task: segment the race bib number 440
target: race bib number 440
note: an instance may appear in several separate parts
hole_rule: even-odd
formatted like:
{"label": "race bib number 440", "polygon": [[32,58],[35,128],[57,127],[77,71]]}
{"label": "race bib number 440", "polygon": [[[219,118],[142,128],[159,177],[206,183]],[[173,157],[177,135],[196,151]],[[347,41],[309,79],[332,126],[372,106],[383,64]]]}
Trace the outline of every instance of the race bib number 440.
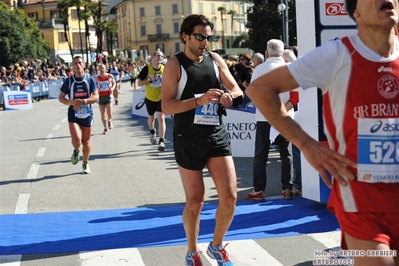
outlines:
{"label": "race bib number 440", "polygon": [[399,183],[399,118],[372,119],[368,118],[358,119],[358,181],[372,183],[382,182],[385,183]]}
{"label": "race bib number 440", "polygon": [[[219,108],[218,104],[214,103],[210,103],[202,106],[198,106],[195,110],[195,114],[193,123],[196,124],[207,125],[211,125],[215,126],[220,124],[218,112],[218,108]],[[204,94],[196,94],[195,97],[199,97],[203,95]]]}

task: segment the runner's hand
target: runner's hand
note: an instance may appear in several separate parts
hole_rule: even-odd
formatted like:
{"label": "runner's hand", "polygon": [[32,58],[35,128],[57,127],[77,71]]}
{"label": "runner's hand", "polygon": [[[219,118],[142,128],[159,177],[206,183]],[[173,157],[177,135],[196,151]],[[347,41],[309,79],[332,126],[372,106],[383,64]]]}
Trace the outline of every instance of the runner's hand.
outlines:
{"label": "runner's hand", "polygon": [[328,171],[333,177],[337,181],[343,186],[347,185],[348,180],[354,180],[355,176],[347,167],[357,168],[357,164],[348,158],[334,151],[316,140],[312,139],[309,143],[306,143],[302,149],[302,152],[307,160],[319,173],[326,185],[330,188],[332,188],[332,184],[327,174]]}

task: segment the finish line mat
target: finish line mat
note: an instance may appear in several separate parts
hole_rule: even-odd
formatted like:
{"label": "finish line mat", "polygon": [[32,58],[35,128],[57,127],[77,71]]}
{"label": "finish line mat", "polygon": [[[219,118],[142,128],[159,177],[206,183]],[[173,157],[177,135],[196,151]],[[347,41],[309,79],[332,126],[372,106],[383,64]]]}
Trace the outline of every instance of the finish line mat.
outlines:
{"label": "finish line mat", "polygon": [[[182,221],[183,205],[171,206],[143,207],[138,208],[103,210],[23,214],[14,214],[0,215],[0,255],[21,254],[38,254],[72,252],[110,249],[181,245],[185,245],[186,241]],[[226,235],[225,241],[289,236],[338,230],[339,226],[335,217],[325,206],[303,198],[296,198],[292,200],[276,199],[260,202],[238,202],[234,219]],[[214,220],[217,204],[205,204],[201,214],[199,242],[203,243],[211,241],[214,228]]]}

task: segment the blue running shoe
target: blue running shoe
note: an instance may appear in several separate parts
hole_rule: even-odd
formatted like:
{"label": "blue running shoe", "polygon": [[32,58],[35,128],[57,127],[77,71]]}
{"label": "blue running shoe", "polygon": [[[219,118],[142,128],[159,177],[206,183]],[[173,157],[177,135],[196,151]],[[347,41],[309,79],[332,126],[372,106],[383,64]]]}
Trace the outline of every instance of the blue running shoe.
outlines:
{"label": "blue running shoe", "polygon": [[216,248],[213,248],[212,243],[212,241],[211,241],[208,247],[207,252],[208,256],[213,259],[217,260],[218,266],[234,266],[234,265],[229,259],[228,254],[225,249],[225,247],[229,244],[227,243],[223,248],[222,244]]}
{"label": "blue running shoe", "polygon": [[203,266],[202,262],[201,257],[202,252],[200,251],[195,251],[191,253],[186,255],[186,266]]}

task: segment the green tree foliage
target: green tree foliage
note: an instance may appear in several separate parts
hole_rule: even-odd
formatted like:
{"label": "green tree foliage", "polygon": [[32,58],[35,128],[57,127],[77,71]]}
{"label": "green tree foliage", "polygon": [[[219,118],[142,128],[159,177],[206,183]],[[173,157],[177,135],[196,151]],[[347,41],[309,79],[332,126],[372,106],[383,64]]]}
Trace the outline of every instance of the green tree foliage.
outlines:
{"label": "green tree foliage", "polygon": [[[277,8],[281,1],[282,0],[251,0],[253,6],[248,11],[248,15],[247,26],[249,30],[249,40],[251,49],[255,52],[259,52],[264,53],[268,39],[281,39],[283,33],[282,18],[280,13]],[[289,46],[296,45],[296,31],[295,0],[288,0],[289,10]]]}
{"label": "green tree foliage", "polygon": [[0,25],[2,25],[0,28],[0,61],[2,65],[9,65],[24,59],[33,58],[48,58],[50,53],[50,47],[44,40],[40,31],[36,23],[25,15],[25,13],[21,10],[11,10],[2,2],[0,2]]}

